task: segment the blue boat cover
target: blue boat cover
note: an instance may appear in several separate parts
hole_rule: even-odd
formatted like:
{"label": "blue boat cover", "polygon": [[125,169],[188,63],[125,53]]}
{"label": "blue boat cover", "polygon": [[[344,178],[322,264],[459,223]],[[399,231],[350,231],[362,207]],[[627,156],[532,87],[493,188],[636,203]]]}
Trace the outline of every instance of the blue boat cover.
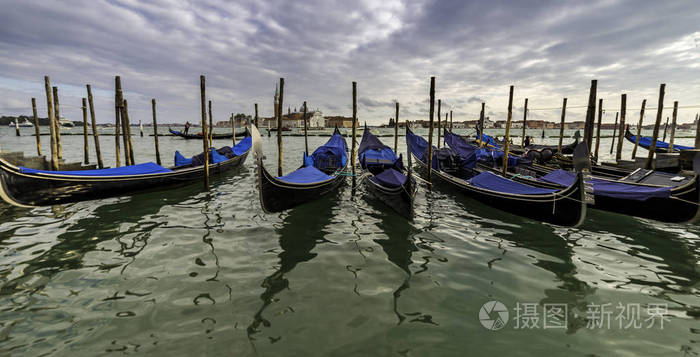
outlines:
{"label": "blue boat cover", "polygon": [[407,178],[404,174],[394,169],[390,168],[378,174],[371,177],[370,180],[382,186],[389,187],[393,188],[402,186],[405,182]]}
{"label": "blue boat cover", "polygon": [[305,166],[294,171],[287,175],[283,176],[277,177],[278,179],[286,182],[295,183],[311,183],[323,181],[333,178],[333,176],[328,175],[324,173],[316,168],[312,166]]}
{"label": "blue boat cover", "polygon": [[550,194],[559,190],[535,187],[513,181],[487,171],[485,171],[474,177],[469,180],[469,183],[477,187],[494,191],[513,194],[530,195],[535,195]]}
{"label": "blue boat cover", "polygon": [[240,156],[244,154],[248,151],[249,151],[252,146],[252,137],[250,136],[246,136],[236,144],[233,148],[233,152],[236,156]]}
{"label": "blue boat cover", "polygon": [[[465,168],[472,168],[476,165],[476,161],[487,162],[494,162],[498,163],[502,162],[504,154],[503,150],[487,147],[480,148],[468,143],[459,136],[447,131],[444,134],[446,144],[451,148],[459,155],[463,158],[466,158],[466,162],[472,166],[465,166]],[[521,157],[509,154],[508,163],[509,166],[515,166],[519,164],[531,164],[531,160],[529,158]],[[491,138],[485,135],[485,137]]]}
{"label": "blue boat cover", "polygon": [[228,158],[225,156],[218,153],[214,148],[210,148],[211,159],[211,163],[214,164],[222,162],[227,160]]}
{"label": "blue boat cover", "polygon": [[[652,142],[652,138],[650,137],[641,136],[639,141],[639,145],[648,150],[651,146]],[[670,144],[657,139],[656,148],[667,149],[669,148]],[[674,151],[679,150],[687,150],[694,149],[694,147],[685,146],[679,145],[674,144]],[[629,139],[632,143],[636,141],[636,135],[631,135]]]}
{"label": "blue boat cover", "polygon": [[183,156],[180,152],[176,150],[175,153],[174,162],[175,166],[181,166],[188,165],[192,164],[192,158],[187,158]]}
{"label": "blue boat cover", "polygon": [[23,167],[19,167],[21,173],[41,173],[59,175],[88,176],[110,176],[133,175],[137,175],[159,173],[172,172],[172,170],[163,167],[152,162],[149,162],[140,164],[114,168],[90,170],[60,171],[37,170]]}
{"label": "blue boat cover", "polygon": [[[666,198],[670,197],[671,191],[671,187],[654,187],[635,185],[619,182],[614,182],[606,180],[594,178],[585,182],[593,185],[593,195],[597,195],[640,201],[645,201],[653,197]],[[540,178],[540,180],[558,184],[564,186],[568,186],[574,183],[576,175],[575,173],[559,169],[552,172]]]}
{"label": "blue boat cover", "polygon": [[496,139],[486,134],[482,134],[481,133],[480,138],[484,143],[486,145],[491,145],[495,147],[500,147],[500,145],[496,140]]}
{"label": "blue boat cover", "polygon": [[345,166],[347,162],[347,149],[345,141],[340,133],[334,133],[326,144],[316,149],[311,156],[314,162],[315,167],[321,170],[328,168],[341,168]]}

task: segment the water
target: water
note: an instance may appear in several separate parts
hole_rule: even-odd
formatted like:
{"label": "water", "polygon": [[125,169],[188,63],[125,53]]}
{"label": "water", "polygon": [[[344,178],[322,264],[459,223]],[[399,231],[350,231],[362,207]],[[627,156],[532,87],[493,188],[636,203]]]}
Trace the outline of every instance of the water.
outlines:
{"label": "water", "polygon": [[[498,211],[441,188],[428,192],[422,185],[417,193],[415,222],[409,223],[359,191],[353,198],[348,184],[331,196],[280,214],[262,213],[250,158],[241,171],[216,179],[210,192],[202,192],[200,183],[166,191],[27,210],[0,204],[0,355],[98,355],[138,353],[152,355],[484,355],[695,355],[700,353],[700,242],[698,226],[672,225],[590,210],[585,225],[574,229],[542,224]],[[663,329],[657,319],[652,327],[619,326],[619,306],[631,312],[639,304],[641,321],[649,317],[646,309],[662,303],[667,307]],[[489,331],[478,320],[481,306],[492,299],[505,304],[510,316],[504,329]],[[164,163],[170,163],[175,148],[188,156],[201,151],[201,142],[162,136],[160,140]],[[14,129],[0,128],[0,148],[35,153],[34,137],[14,137]],[[544,328],[542,311],[546,304],[567,304],[566,328]],[[300,163],[303,137],[285,137],[284,142],[285,174]],[[537,306],[538,329],[515,328],[516,306]],[[152,137],[133,137],[137,163],[154,159]],[[63,136],[64,157],[74,161],[82,160],[82,136]],[[606,303],[611,314],[601,325],[589,326],[589,310]],[[277,138],[262,137],[268,166],[275,171]],[[100,137],[106,165],[113,165],[114,138]],[[325,142],[326,137],[309,137],[310,148]],[[603,139],[600,147],[609,150],[610,139]],[[403,138],[399,139],[399,152],[406,152]],[[692,144],[693,139],[679,139],[678,144]],[[528,315],[520,311],[520,326]],[[393,146],[393,138],[384,137],[386,143]],[[627,158],[632,146],[625,143]]]}

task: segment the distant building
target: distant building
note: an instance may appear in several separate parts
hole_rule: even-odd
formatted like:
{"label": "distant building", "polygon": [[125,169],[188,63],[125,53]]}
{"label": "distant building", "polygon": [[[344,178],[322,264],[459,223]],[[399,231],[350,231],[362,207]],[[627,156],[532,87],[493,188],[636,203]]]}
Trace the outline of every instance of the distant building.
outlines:
{"label": "distant building", "polygon": [[353,118],[351,117],[335,116],[327,116],[329,117],[324,117],[325,123],[325,127],[332,128],[336,126],[340,128],[351,128],[352,126]]}

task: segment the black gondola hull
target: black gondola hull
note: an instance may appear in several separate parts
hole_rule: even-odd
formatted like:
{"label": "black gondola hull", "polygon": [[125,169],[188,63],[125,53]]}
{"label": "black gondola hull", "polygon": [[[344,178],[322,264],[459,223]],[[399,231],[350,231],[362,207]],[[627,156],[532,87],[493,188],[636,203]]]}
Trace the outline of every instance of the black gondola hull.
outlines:
{"label": "black gondola hull", "polygon": [[[160,190],[169,187],[203,180],[204,170],[203,166],[179,169],[172,172],[138,175],[108,176],[103,177],[91,176],[78,176],[43,174],[29,174],[20,172],[18,168],[4,161],[0,161],[0,196],[9,203],[20,206],[42,206],[75,202],[102,198],[123,196],[142,191]],[[220,174],[237,168],[243,165],[250,151],[220,163],[210,165],[210,174]]]}
{"label": "black gondola hull", "polygon": [[344,182],[345,175],[336,175],[330,180],[309,184],[299,184],[286,182],[278,179],[267,171],[263,165],[262,158],[257,158],[257,173],[260,198],[263,210],[269,213],[280,212],[314,200],[335,190]]}
{"label": "black gondola hull", "polygon": [[416,185],[415,180],[409,177],[404,185],[396,188],[386,187],[374,182],[370,179],[372,176],[368,174],[363,176],[362,182],[368,193],[375,197],[375,198],[391,208],[399,214],[412,221],[414,212],[413,209],[413,203],[416,191]]}
{"label": "black gondola hull", "polygon": [[[577,226],[583,223],[586,213],[586,208],[582,175],[578,175],[577,179],[573,185],[556,193],[543,195],[522,195],[502,193],[471,186],[467,181],[433,169],[432,177],[457,189],[464,194],[487,205],[507,212],[538,221],[564,226]],[[414,155],[424,175],[427,171],[427,165]]]}

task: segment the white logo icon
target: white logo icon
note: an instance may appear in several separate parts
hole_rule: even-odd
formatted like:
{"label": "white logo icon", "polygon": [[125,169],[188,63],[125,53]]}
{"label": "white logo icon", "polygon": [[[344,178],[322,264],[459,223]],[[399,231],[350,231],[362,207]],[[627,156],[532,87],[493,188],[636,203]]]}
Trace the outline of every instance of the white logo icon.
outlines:
{"label": "white logo icon", "polygon": [[499,301],[489,301],[483,304],[479,312],[479,319],[482,325],[488,330],[495,331],[502,329],[507,324],[509,316],[508,310],[504,304]]}

